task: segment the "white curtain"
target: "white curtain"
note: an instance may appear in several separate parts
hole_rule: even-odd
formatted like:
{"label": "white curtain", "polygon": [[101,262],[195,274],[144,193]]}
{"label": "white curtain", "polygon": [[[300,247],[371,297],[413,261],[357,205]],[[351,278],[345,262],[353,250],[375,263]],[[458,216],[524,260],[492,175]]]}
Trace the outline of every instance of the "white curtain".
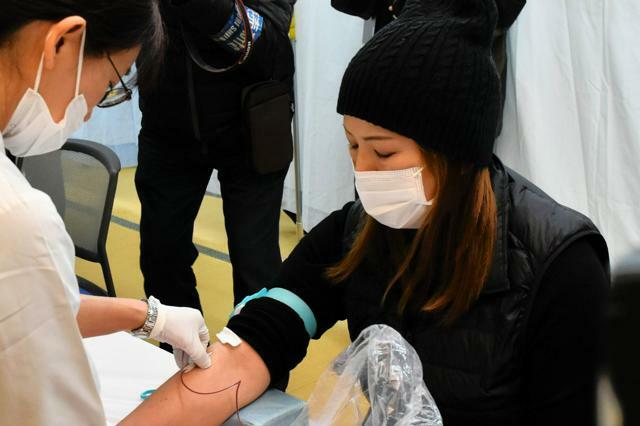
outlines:
{"label": "white curtain", "polygon": [[140,129],[141,113],[138,107],[138,95],[136,90],[131,101],[106,109],[94,108],[92,118],[80,129],[72,135],[73,138],[88,139],[108,146],[117,154],[121,161],[122,167],[128,167],[137,165],[137,150],[138,134]]}
{"label": "white curtain", "polygon": [[530,179],[559,202],[586,214],[595,222],[607,239],[614,264],[634,246],[640,246],[640,40],[640,3],[636,0],[536,0],[529,2],[510,33],[508,46],[509,62],[503,133],[497,142],[497,151],[504,162]]}
{"label": "white curtain", "polygon": [[[302,221],[305,229],[309,230],[334,210],[341,208],[347,202],[354,199],[353,172],[347,149],[347,143],[342,126],[342,117],[336,113],[337,99],[342,76],[350,60],[362,44],[363,30],[363,21],[338,12],[332,9],[329,0],[298,0],[296,7],[296,64],[298,95],[298,105],[303,199],[303,210]],[[295,187],[291,171],[286,181],[284,207],[295,212]]]}

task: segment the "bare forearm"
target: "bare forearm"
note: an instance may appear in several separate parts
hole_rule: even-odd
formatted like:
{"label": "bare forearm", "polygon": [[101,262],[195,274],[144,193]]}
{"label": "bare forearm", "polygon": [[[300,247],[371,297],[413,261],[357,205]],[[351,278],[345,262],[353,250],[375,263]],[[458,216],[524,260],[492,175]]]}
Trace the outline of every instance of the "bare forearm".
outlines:
{"label": "bare forearm", "polygon": [[[212,366],[206,370],[196,369],[184,374],[178,373],[171,378],[124,420],[120,423],[125,426],[140,425],[212,425],[221,424],[236,412],[236,390],[238,397],[238,406],[243,407],[256,399],[267,389],[270,379],[268,369],[260,357],[246,342],[235,348],[217,343],[208,348],[212,354]],[[192,390],[203,393],[211,393],[230,387],[219,393],[203,395],[192,392],[183,385],[182,380]],[[239,387],[233,385],[239,382]]]}
{"label": "bare forearm", "polygon": [[128,331],[136,329],[142,326],[146,318],[147,310],[147,304],[140,300],[105,297],[87,296],[82,296],[80,307],[77,317],[78,326],[83,337],[89,337],[103,335],[121,331]]}

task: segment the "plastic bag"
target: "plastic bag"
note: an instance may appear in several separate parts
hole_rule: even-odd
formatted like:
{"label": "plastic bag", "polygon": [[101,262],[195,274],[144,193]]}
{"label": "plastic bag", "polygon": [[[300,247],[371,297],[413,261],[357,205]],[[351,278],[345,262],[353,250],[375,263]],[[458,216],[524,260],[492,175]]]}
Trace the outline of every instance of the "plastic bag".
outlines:
{"label": "plastic bag", "polygon": [[413,347],[393,328],[383,325],[374,325],[365,329],[353,343],[331,363],[320,378],[303,413],[294,421],[293,426],[337,425],[404,426],[414,425],[427,426],[442,426],[442,419],[439,411],[423,380],[422,364]]}

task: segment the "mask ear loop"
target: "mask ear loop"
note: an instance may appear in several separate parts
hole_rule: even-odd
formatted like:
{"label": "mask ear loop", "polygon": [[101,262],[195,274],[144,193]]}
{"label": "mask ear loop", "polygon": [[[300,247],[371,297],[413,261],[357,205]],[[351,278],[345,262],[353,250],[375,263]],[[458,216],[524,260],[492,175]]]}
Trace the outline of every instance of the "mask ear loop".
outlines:
{"label": "mask ear loop", "polygon": [[84,52],[86,36],[86,26],[83,31],[83,36],[82,34],[79,56],[79,60],[77,70],[76,82],[75,91],[75,97],[79,96],[79,91],[82,72],[84,59]]}
{"label": "mask ear loop", "polygon": [[[421,173],[424,169],[424,166],[421,166],[415,173],[414,171],[413,177],[415,177],[419,175],[421,175]],[[425,198],[426,202],[425,205],[429,206],[433,205],[435,198],[429,199],[431,200],[426,200],[426,195],[425,193]],[[420,186],[422,187],[422,191],[424,191],[422,181],[420,181]]]}
{"label": "mask ear loop", "polygon": [[41,80],[44,62],[44,52],[43,50],[41,57],[37,72],[36,78],[34,86],[34,92],[38,92]]}
{"label": "mask ear loop", "polygon": [[[79,60],[77,70],[75,90],[75,96],[78,97],[83,66],[84,52],[85,43],[86,37],[86,28],[85,28],[82,35],[80,48],[79,55]],[[44,65],[44,52],[43,50],[37,72],[36,78],[34,86],[34,91],[38,92],[41,81],[42,74]]]}

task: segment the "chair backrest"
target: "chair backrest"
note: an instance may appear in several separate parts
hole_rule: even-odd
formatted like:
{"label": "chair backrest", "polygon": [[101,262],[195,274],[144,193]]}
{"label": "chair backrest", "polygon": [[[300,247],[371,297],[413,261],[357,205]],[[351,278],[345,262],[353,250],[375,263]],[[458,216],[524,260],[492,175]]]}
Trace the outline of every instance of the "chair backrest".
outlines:
{"label": "chair backrest", "polygon": [[51,198],[63,219],[66,227],[76,247],[76,254],[83,259],[95,262],[106,256],[105,247],[115,194],[118,174],[121,168],[120,161],[114,152],[106,146],[90,141],[69,139],[61,150],[39,156],[22,158],[21,169],[32,186],[48,194]]}

